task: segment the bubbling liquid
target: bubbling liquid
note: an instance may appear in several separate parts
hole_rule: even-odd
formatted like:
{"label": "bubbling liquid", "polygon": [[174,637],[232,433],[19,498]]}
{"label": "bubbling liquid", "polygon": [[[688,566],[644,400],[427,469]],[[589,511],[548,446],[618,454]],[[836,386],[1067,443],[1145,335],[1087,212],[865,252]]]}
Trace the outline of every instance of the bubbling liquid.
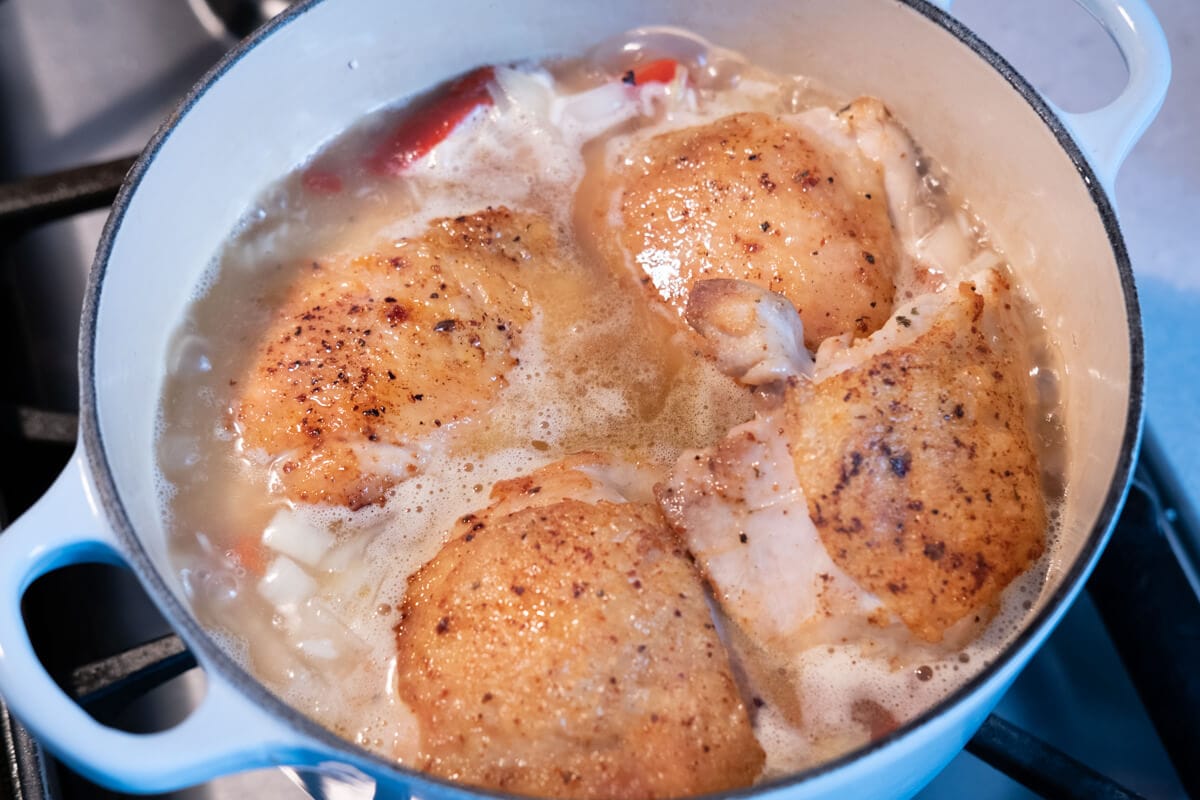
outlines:
{"label": "bubbling liquid", "polygon": [[[392,668],[397,618],[409,576],[439,552],[455,519],[486,506],[491,486],[582,450],[599,450],[663,476],[683,449],[708,446],[753,414],[751,395],[691,350],[627,276],[613,275],[593,250],[582,214],[605,166],[634,136],[702,123],[739,110],[790,114],[844,100],[802,78],[779,78],[684,34],[657,31],[640,37],[659,51],[697,65],[691,88],[648,92],[640,107],[607,109],[617,120],[570,107],[571,93],[607,81],[620,46],[606,43],[584,59],[498,72],[502,94],[493,110],[477,110],[453,135],[399,179],[381,178],[356,165],[394,123],[395,110],[369,115],[317,156],[321,166],[347,175],[341,192],[326,196],[306,191],[301,170],[268,189],[216,259],[171,343],[157,445],[162,507],[172,533],[173,555],[193,607],[217,640],[283,699],[341,735],[400,762],[412,759],[420,741],[416,722],[396,695]],[[546,276],[530,289],[535,316],[518,345],[519,360],[487,414],[436,430],[414,449],[420,473],[394,486],[386,503],[357,510],[290,502],[272,488],[273,459],[246,446],[232,417],[237,391],[279,303],[312,260],[336,253],[388,252],[422,232],[429,220],[500,205],[541,216],[563,235],[572,269]],[[763,778],[783,775],[840,754],[924,711],[985,666],[1019,630],[1057,554],[1058,538],[1051,529],[1044,556],[1008,589],[995,616],[979,638],[954,652],[917,644],[882,658],[854,642],[810,649],[793,658],[788,671],[804,702],[801,725],[771,704],[754,703],[755,731],[768,756]],[[1051,503],[1060,497],[1063,447],[1055,349],[1047,343],[1032,302],[1027,319],[1035,373],[1035,430]],[[935,164],[922,158],[927,214],[955,218],[976,239],[975,254],[987,252],[986,231]],[[271,564],[253,564],[238,543],[263,539],[274,541]],[[964,276],[946,274],[947,286]]]}

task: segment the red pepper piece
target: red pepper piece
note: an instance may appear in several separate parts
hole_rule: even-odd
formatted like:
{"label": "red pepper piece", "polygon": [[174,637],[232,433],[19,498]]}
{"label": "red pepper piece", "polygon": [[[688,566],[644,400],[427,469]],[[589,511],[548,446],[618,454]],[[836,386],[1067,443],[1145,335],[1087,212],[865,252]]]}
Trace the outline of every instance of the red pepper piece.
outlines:
{"label": "red pepper piece", "polygon": [[665,58],[648,62],[637,66],[625,73],[623,81],[632,85],[641,85],[654,82],[667,83],[674,79],[679,63],[673,59]]}
{"label": "red pepper piece", "polygon": [[471,71],[453,81],[445,90],[408,108],[398,127],[391,135],[367,160],[367,167],[376,175],[399,176],[410,165],[428,153],[448,136],[460,122],[479,106],[491,106],[494,102],[487,85],[494,79],[494,67],[486,66]]}

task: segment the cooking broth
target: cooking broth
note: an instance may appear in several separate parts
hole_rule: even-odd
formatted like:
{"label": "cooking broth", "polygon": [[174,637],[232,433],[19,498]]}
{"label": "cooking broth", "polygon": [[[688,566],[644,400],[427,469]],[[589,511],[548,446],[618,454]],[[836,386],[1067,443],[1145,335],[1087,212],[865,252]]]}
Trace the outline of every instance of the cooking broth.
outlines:
{"label": "cooking broth", "polygon": [[[486,506],[492,485],[584,450],[611,453],[637,470],[631,491],[645,501],[684,449],[707,447],[754,414],[756,398],[690,345],[668,313],[647,303],[641,285],[608,263],[595,210],[604,172],[638,137],[710,121],[740,110],[794,115],[815,108],[840,108],[847,99],[802,78],[770,75],[687,34],[661,31],[633,36],[653,52],[691,64],[689,83],[657,86],[630,102],[603,96],[586,107],[571,107],[571,97],[609,85],[622,71],[622,42],[603,45],[584,58],[497,70],[496,106],[474,110],[445,141],[397,177],[376,174],[362,162],[396,127],[402,108],[367,115],[300,169],[267,189],[219,254],[173,339],[162,398],[158,461],[173,554],[196,613],[222,644],[279,696],[340,735],[398,761],[411,763],[420,741],[416,722],[397,696],[392,672],[397,614],[410,575],[440,551],[455,519]],[[491,207],[529,213],[547,222],[562,248],[558,265],[526,284],[533,315],[514,350],[518,358],[489,409],[433,429],[413,451],[375,449],[375,458],[412,459],[415,475],[390,487],[386,501],[356,508],[290,501],[279,489],[284,460],[247,444],[235,412],[240,387],[281,304],[301,277],[348,253],[402,257],[434,218],[455,218]],[[984,667],[1019,630],[1057,550],[1053,524],[1041,559],[1007,589],[993,619],[976,639],[959,647],[853,641],[809,649],[792,659],[789,672],[804,706],[801,724],[772,703],[754,704],[755,733],[768,755],[763,779],[801,769],[852,749],[921,713]],[[1030,300],[1025,318],[1033,363],[1031,412],[1051,517],[1062,493],[1063,435],[1057,385],[1057,355]],[[896,303],[961,281],[991,253],[983,224],[936,163],[921,156],[925,205],[913,212],[956,221],[973,242],[960,271],[902,273]],[[752,684],[751,697],[771,693]]]}

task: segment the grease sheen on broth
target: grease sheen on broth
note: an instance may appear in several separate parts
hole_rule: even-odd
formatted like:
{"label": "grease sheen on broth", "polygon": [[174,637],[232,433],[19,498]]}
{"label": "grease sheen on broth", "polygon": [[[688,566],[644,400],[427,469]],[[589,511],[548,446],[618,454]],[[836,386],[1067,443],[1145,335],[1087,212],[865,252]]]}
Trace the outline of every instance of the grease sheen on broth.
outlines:
{"label": "grease sheen on broth", "polygon": [[[491,485],[583,450],[611,452],[661,480],[683,449],[706,447],[754,414],[754,397],[696,351],[666,314],[647,304],[641,285],[606,266],[605,243],[592,212],[606,166],[639,135],[681,128],[740,111],[795,113],[816,106],[840,107],[843,97],[803,79],[772,76],[714,47],[703,70],[693,70],[692,97],[664,93],[646,101],[653,115],[625,108],[626,118],[607,128],[604,118],[553,116],[532,101],[539,88],[552,98],[603,84],[620,48],[609,44],[587,58],[501,73],[497,106],[469,117],[457,131],[399,179],[382,178],[354,165],[393,125],[395,109],[368,115],[321,152],[316,163],[347,176],[341,192],[325,195],[306,190],[301,169],[266,190],[217,258],[171,343],[158,440],[163,509],[170,526],[174,559],[197,614],[213,635],[273,691],[340,735],[402,762],[411,758],[419,740],[414,721],[396,695],[391,671],[397,610],[409,575],[438,553],[457,517],[485,506]],[[419,237],[429,221],[501,206],[546,220],[563,248],[563,267],[527,284],[532,312],[491,410],[433,430],[412,452],[395,456],[419,461],[420,473],[391,487],[388,502],[357,509],[289,502],[277,490],[283,462],[247,445],[230,409],[269,324],[297,277],[328,259],[370,253],[395,257]],[[909,720],[977,672],[1012,639],[1038,595],[1058,539],[1050,530],[1045,555],[1005,591],[995,617],[976,640],[952,651],[911,643],[898,651],[854,641],[814,649],[796,656],[787,670],[801,693],[805,722],[798,726],[774,703],[756,709],[755,732],[768,755],[764,778],[800,769],[858,746],[887,727],[879,719]],[[1035,370],[1033,416],[1048,502],[1060,500],[1063,451],[1055,348],[1046,341],[1032,301],[1026,319]],[[237,544],[274,526],[313,544],[312,564],[291,558],[311,583],[306,597],[294,603],[271,602],[256,589],[263,564],[252,565]],[[918,213],[958,219],[975,240],[973,256],[988,251],[986,231],[935,164],[922,157],[927,203]],[[656,33],[640,39],[684,62],[698,53],[694,37]],[[950,285],[964,275],[933,276]]]}

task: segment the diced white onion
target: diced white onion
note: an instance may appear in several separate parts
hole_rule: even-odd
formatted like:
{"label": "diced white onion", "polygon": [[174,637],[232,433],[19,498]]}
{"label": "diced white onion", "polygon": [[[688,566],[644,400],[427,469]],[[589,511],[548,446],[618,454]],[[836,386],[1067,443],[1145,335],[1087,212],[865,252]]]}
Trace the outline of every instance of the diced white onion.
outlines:
{"label": "diced white onion", "polygon": [[257,590],[266,599],[278,608],[294,607],[316,592],[317,582],[301,567],[288,557],[280,556],[272,561],[263,577],[257,584]]}
{"label": "diced white onion", "polygon": [[334,536],[327,531],[312,524],[299,513],[286,509],[278,512],[264,531],[262,537],[263,544],[275,551],[310,566],[315,566],[334,545]]}

